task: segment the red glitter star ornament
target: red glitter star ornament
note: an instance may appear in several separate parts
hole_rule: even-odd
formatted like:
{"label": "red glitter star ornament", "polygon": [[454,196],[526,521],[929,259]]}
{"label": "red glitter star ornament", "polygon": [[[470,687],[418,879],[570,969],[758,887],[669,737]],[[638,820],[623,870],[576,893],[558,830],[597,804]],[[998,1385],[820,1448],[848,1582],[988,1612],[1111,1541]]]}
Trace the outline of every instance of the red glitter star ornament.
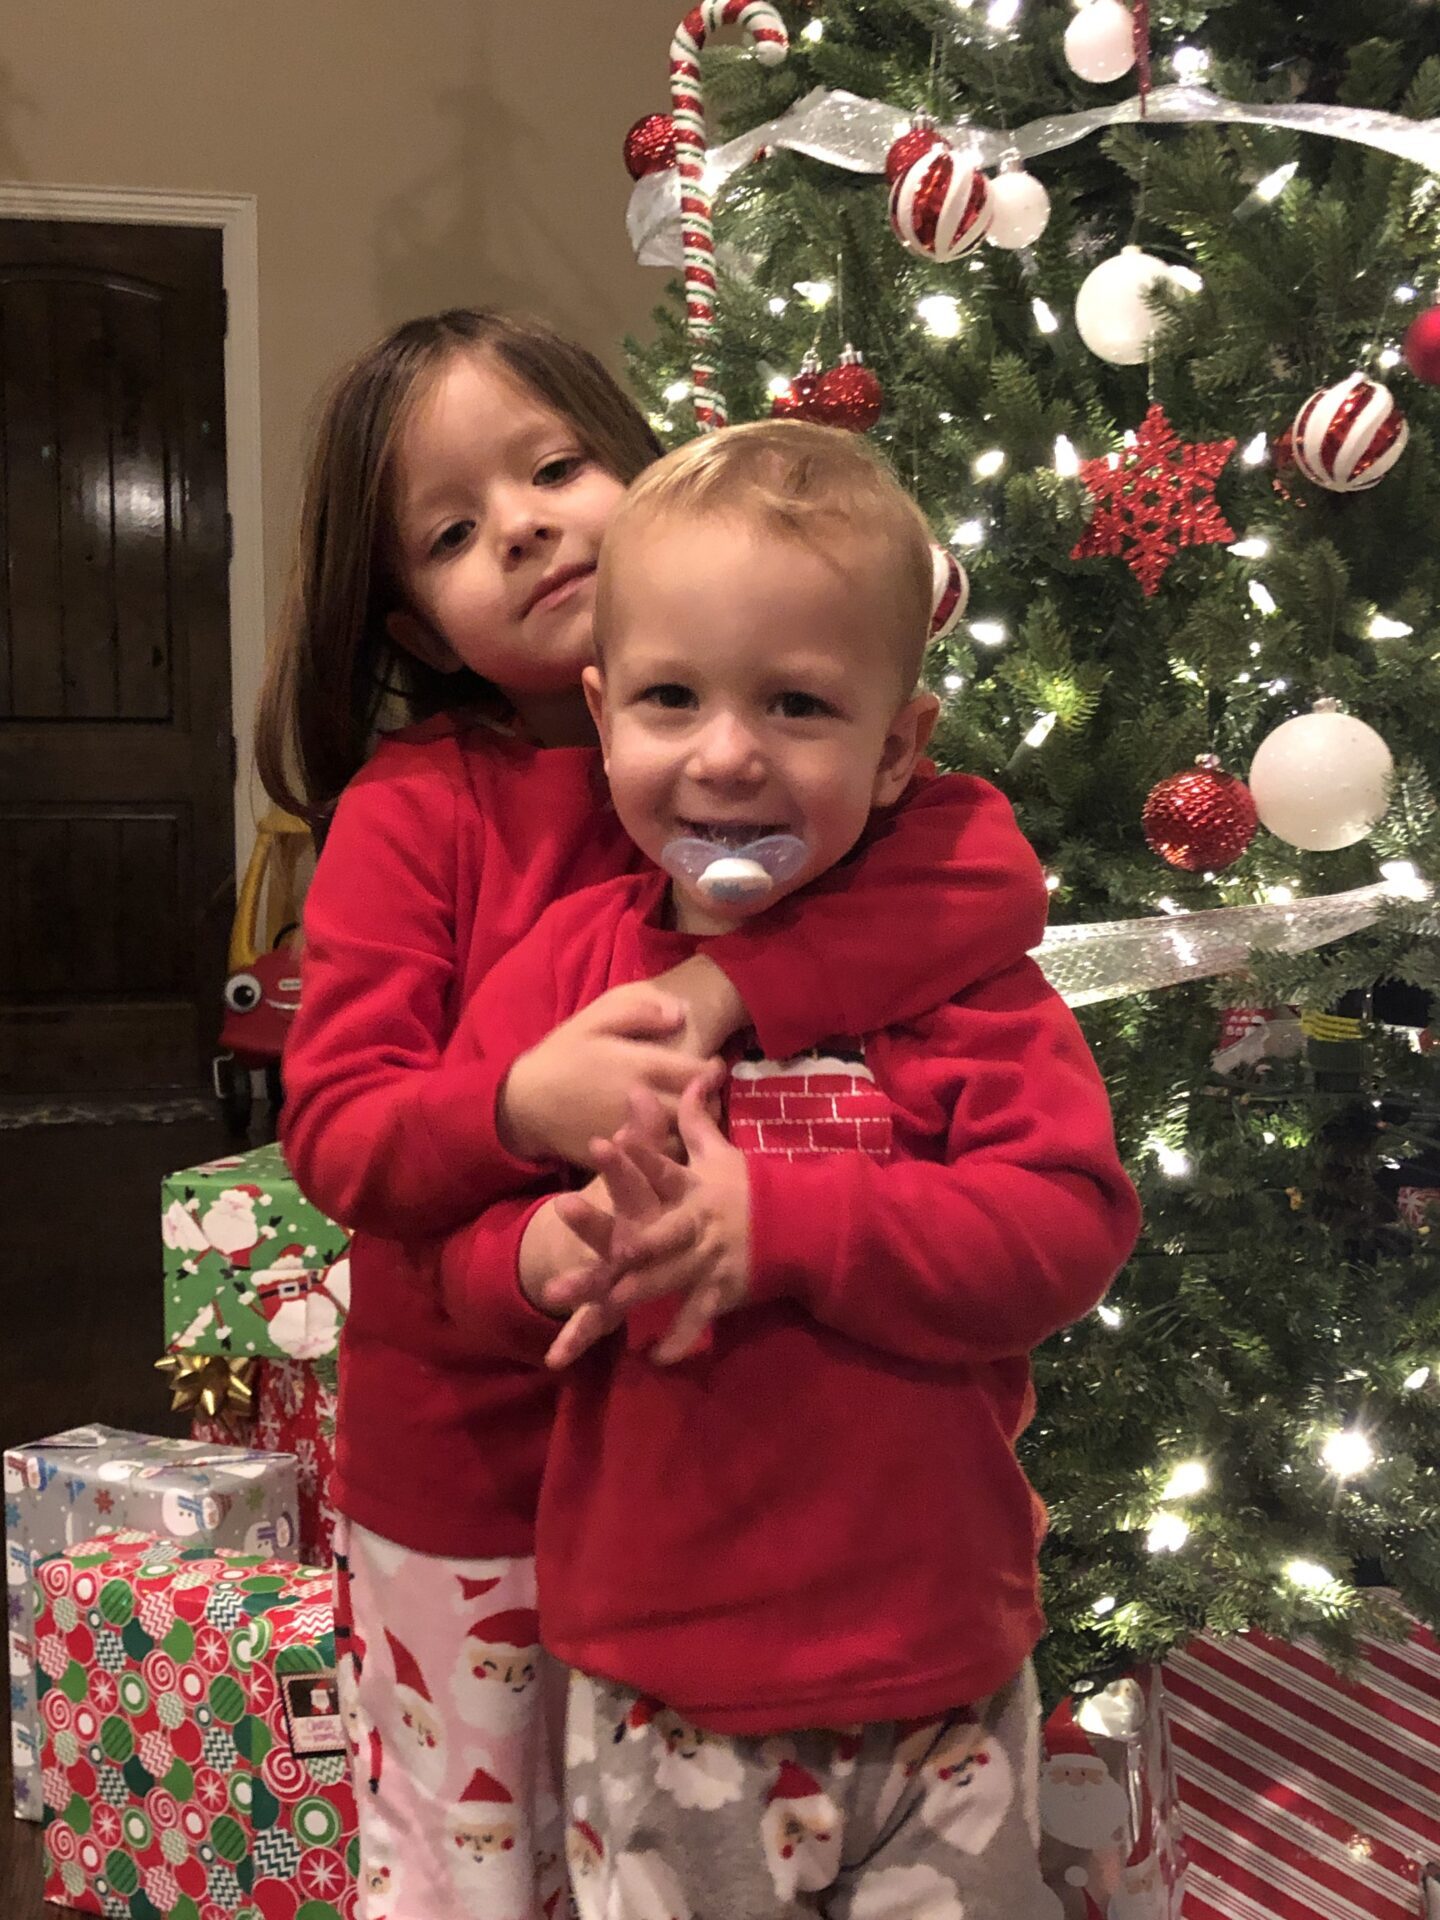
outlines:
{"label": "red glitter star ornament", "polygon": [[1232,541],[1236,538],[1213,497],[1216,482],[1236,447],[1236,440],[1198,444],[1180,442],[1161,405],[1148,410],[1132,448],[1085,462],[1080,477],[1097,504],[1094,516],[1071,558],[1124,557],[1147,596],[1154,596],[1179,548]]}

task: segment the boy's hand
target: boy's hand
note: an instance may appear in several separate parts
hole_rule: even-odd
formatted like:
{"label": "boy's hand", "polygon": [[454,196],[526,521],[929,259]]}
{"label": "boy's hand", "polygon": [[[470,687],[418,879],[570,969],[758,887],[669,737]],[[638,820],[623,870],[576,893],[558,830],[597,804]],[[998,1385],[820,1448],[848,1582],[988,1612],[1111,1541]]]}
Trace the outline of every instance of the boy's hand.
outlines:
{"label": "boy's hand", "polygon": [[673,1115],[684,1087],[707,1067],[707,1056],[692,1050],[687,1036],[695,1021],[688,1000],[646,981],[613,989],[558,1027],[514,1063],[503,1085],[496,1116],[503,1143],[520,1159],[554,1158],[579,1166],[594,1166],[590,1143],[614,1135],[625,1121],[628,1095],[637,1087],[651,1092],[668,1117]]}
{"label": "boy's hand", "polygon": [[677,1042],[699,1056],[715,1056],[736,1031],[748,1024],[748,1014],[737,990],[715,962],[699,952],[649,982],[652,988],[682,1002],[684,1009],[684,1021]]}
{"label": "boy's hand", "polygon": [[694,1079],[681,1096],[677,1118],[689,1164],[679,1167],[655,1147],[653,1125],[635,1124],[613,1142],[596,1144],[602,1175],[614,1204],[614,1219],[608,1221],[583,1195],[557,1196],[556,1207],[567,1227],[596,1255],[595,1264],[560,1277],[551,1289],[552,1312],[570,1304],[577,1309],[546,1357],[552,1367],[568,1365],[641,1302],[677,1292],[686,1296],[670,1328],[650,1352],[656,1363],[671,1364],[691,1353],[713,1319],[744,1301],[749,1287],[749,1188],[743,1154],[724,1138],[705,1104],[718,1085],[713,1069]]}

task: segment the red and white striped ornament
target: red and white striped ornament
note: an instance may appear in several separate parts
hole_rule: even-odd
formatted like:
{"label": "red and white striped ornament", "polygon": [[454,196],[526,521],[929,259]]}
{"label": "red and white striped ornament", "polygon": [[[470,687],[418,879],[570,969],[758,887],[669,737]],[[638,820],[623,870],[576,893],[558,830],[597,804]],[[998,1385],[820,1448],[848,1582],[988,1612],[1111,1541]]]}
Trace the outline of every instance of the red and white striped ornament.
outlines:
{"label": "red and white striped ornament", "polygon": [[1408,442],[1409,426],[1388,388],[1358,371],[1336,386],[1319,390],[1300,408],[1291,431],[1291,449],[1295,465],[1306,478],[1328,491],[1352,494],[1373,487],[1396,465]]}
{"label": "red and white striped ornament", "polygon": [[712,196],[706,177],[707,137],[699,56],[710,35],[727,25],[738,24],[749,37],[754,53],[762,65],[778,65],[788,54],[788,35],[779,13],[765,0],[704,0],[680,22],[671,44],[670,79],[680,190],[687,328],[692,347],[692,387],[697,424],[706,432],[725,425],[728,417],[724,397],[718,389],[712,350],[716,324],[716,282]]}
{"label": "red and white striped ornament", "polygon": [[917,160],[937,147],[948,147],[948,143],[940,133],[932,116],[921,113],[913,116],[909,128],[894,141],[888,150],[885,162],[886,181],[893,185]]}
{"label": "red and white striped ornament", "polygon": [[964,257],[980,246],[990,229],[994,213],[987,178],[977,166],[948,147],[923,152],[893,183],[889,203],[890,224],[904,247],[919,257],[944,263]]}
{"label": "red and white striped ornament", "polygon": [[930,639],[942,638],[953,630],[965,613],[970,593],[970,583],[965,570],[951,550],[936,543],[932,548],[933,575],[932,612],[930,628]]}

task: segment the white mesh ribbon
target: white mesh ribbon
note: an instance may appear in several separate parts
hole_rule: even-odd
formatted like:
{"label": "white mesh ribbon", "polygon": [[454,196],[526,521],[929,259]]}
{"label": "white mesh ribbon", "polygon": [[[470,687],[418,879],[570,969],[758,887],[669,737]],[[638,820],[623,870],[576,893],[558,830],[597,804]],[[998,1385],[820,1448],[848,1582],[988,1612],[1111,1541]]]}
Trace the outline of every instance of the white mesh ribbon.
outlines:
{"label": "white mesh ribbon", "polygon": [[1254,954],[1300,954],[1352,934],[1376,922],[1383,904],[1397,898],[1397,889],[1382,883],[1359,889],[1290,903],[1219,909],[1127,921],[1051,926],[1034,955],[1047,978],[1072,1008],[1244,969]]}
{"label": "white mesh ribbon", "polygon": [[[706,172],[712,195],[764,147],[783,148],[850,171],[881,174],[889,146],[911,123],[895,106],[836,91],[815,89],[783,114],[710,152]],[[1339,106],[1234,103],[1199,87],[1175,85],[1150,91],[1145,121],[1160,124],[1251,124],[1281,128],[1365,144],[1440,174],[1440,120],[1418,121],[1387,113]],[[957,148],[973,153],[982,166],[993,166],[1012,150],[1027,158],[1058,150],[1107,127],[1141,121],[1139,97],[1073,114],[1040,118],[1013,133],[966,124],[940,129]],[[641,265],[682,266],[679,181],[672,170],[642,178],[632,193],[626,220],[632,244]]]}

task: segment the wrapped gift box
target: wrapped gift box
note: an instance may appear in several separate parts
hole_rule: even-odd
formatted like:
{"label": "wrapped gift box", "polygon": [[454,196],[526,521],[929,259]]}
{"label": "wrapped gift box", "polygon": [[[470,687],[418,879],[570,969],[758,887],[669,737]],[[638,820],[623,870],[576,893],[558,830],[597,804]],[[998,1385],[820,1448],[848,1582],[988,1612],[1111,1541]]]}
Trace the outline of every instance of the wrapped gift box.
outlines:
{"label": "wrapped gift box", "polygon": [[1186,1901],[1186,1860],[1180,1837],[1176,1789],[1159,1671],[1147,1666],[1079,1703],[1064,1701],[1046,1723],[1040,1788],[1041,1860],[1043,1875],[1065,1920],[1179,1920],[1193,1911]]}
{"label": "wrapped gift box", "polygon": [[334,1462],[337,1367],[333,1358],[313,1362],[258,1360],[249,1375],[251,1399],[248,1411],[214,1415],[198,1412],[192,1424],[192,1438],[209,1441],[234,1441],[293,1456],[296,1460],[300,1524],[300,1551],[305,1559],[323,1565],[331,1560],[334,1517],[328,1498],[328,1485]]}
{"label": "wrapped gift box", "polygon": [[256,1555],[211,1551],[128,1530],[46,1559],[36,1571],[48,1900],[87,1912],[150,1920],[354,1920],[359,1840],[336,1683],[329,1573]]}
{"label": "wrapped gift box", "polygon": [[1255,1633],[1231,1640],[1198,1639],[1165,1661],[1164,1684],[1191,1881],[1185,1920],[1309,1920],[1332,1915],[1348,1920],[1414,1920],[1427,1913],[1426,1868],[1440,1856],[1440,1642],[1418,1624],[1400,1645],[1363,1640],[1355,1673],[1344,1677],[1309,1643],[1288,1645]]}
{"label": "wrapped gift box", "polygon": [[165,1263],[165,1342],[172,1351],[311,1360],[334,1353],[349,1300],[348,1235],[301,1196],[276,1144],[169,1174],[162,1183],[162,1233]]}
{"label": "wrapped gift box", "polygon": [[7,1452],[4,1459],[9,1656],[14,1804],[18,1818],[42,1818],[38,1777],[40,1726],[36,1701],[33,1572],[41,1559],[110,1528],[139,1527],[193,1544],[256,1550],[282,1557],[294,1551],[298,1537],[298,1503],[295,1459],[234,1447],[143,1435],[97,1426],[73,1429]]}

